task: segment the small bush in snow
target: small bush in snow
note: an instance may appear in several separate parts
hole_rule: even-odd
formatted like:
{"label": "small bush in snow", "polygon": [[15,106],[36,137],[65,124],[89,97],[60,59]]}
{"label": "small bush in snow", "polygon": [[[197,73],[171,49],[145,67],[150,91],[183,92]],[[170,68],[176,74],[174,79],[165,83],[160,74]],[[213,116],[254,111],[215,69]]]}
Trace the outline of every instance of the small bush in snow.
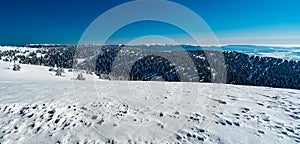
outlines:
{"label": "small bush in snow", "polygon": [[19,64],[14,64],[13,69],[13,71],[20,71],[21,67]]}
{"label": "small bush in snow", "polygon": [[77,80],[85,80],[85,78],[84,78],[82,73],[83,72],[79,73],[76,79]]}
{"label": "small bush in snow", "polygon": [[62,69],[60,68],[59,67],[56,71],[56,76],[62,76]]}

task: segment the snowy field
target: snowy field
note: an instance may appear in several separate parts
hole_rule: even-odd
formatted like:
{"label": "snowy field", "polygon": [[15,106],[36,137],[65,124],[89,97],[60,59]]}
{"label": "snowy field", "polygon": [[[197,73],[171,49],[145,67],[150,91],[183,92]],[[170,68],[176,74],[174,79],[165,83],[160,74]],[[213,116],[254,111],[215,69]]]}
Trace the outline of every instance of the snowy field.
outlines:
{"label": "snowy field", "polygon": [[108,81],[99,80],[96,76],[84,74],[86,81],[78,81],[72,80],[78,75],[66,70],[62,77],[58,77],[52,72],[48,71],[49,67],[26,65],[21,65],[21,71],[11,71],[12,63],[0,61],[0,143],[131,143],[218,143],[300,143],[300,90],[280,89],[263,87],[243,86],[201,83],[178,83],[144,82]]}

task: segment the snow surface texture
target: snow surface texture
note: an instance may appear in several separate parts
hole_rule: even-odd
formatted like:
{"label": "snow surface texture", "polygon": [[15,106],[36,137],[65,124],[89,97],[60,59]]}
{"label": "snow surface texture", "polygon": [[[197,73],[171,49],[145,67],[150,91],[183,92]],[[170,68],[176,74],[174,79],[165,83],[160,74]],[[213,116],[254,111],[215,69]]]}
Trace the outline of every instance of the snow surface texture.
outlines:
{"label": "snow surface texture", "polygon": [[49,67],[26,65],[21,64],[21,71],[12,71],[13,63],[4,62],[0,61],[0,143],[136,143],[254,143],[300,143],[300,94],[299,90],[269,88],[264,87],[242,86],[201,83],[178,83],[144,82],[108,81],[99,80],[95,75],[83,74],[85,81],[73,81],[78,74],[66,71],[62,77],[57,77],[54,72],[48,72]]}

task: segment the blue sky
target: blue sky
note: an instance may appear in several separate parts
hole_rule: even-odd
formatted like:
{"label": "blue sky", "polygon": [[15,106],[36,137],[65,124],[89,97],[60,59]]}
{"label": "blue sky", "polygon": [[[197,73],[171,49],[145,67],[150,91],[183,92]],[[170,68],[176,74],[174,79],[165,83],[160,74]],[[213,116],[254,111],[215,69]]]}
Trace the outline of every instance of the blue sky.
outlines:
{"label": "blue sky", "polygon": [[[201,16],[210,27],[217,37],[221,44],[300,44],[300,0],[175,0],[173,1],[189,8]],[[106,11],[120,4],[127,2],[126,0],[80,0],[76,1],[58,0],[4,0],[0,2],[0,45],[20,45],[32,43],[49,43],[76,44],[84,31],[94,19]],[[168,31],[168,27],[164,24],[160,24],[148,22],[149,23],[139,23],[126,27],[128,29],[123,31],[127,33],[122,35],[122,29],[117,36],[121,39],[135,35],[172,35],[180,38],[182,31],[173,29]]]}

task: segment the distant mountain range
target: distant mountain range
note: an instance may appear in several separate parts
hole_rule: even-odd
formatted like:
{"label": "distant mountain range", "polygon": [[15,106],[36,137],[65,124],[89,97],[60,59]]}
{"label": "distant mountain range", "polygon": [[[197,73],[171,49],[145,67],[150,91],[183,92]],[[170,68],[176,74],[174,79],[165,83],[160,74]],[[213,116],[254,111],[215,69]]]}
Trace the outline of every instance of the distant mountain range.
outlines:
{"label": "distant mountain range", "polygon": [[[148,49],[165,51],[188,50],[215,50],[230,51],[234,51],[244,53],[249,55],[253,55],[265,57],[269,57],[280,58],[288,60],[300,60],[300,44],[298,47],[297,45],[291,46],[272,46],[246,45],[224,45],[219,47],[215,46],[205,46],[185,45],[181,45],[161,44],[146,44],[142,45],[133,45],[129,47],[135,47],[137,48]],[[40,48],[46,48],[65,47],[75,46],[77,45],[65,44],[29,44],[27,45],[21,46],[19,47]],[[0,51],[4,47],[6,48],[11,47],[13,50],[15,46],[1,46],[0,46]],[[99,44],[91,44],[89,45],[83,45],[86,46],[102,46]],[[125,46],[124,44],[120,44],[117,46]]]}
{"label": "distant mountain range", "polygon": [[216,46],[203,46],[203,47],[191,45],[179,45],[157,44],[154,44],[150,45],[141,45],[131,46],[134,47],[146,49],[151,49],[167,51],[173,50],[171,51],[178,50],[215,50],[230,51],[234,51],[244,53],[249,55],[253,55],[265,57],[269,57],[280,58],[288,60],[300,60],[300,46],[298,47],[294,47],[274,46],[267,46],[247,45],[226,45],[218,47]]}

